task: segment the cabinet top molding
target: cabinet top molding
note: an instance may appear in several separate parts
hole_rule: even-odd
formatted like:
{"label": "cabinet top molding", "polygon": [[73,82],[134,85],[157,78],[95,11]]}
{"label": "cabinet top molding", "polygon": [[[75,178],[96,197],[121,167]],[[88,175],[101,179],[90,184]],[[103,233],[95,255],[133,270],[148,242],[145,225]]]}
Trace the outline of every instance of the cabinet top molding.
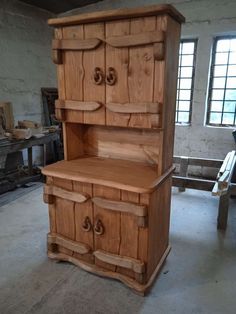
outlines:
{"label": "cabinet top molding", "polygon": [[159,5],[146,6],[135,8],[125,8],[113,10],[99,11],[97,12],[87,13],[71,16],[55,18],[48,20],[48,24],[52,26],[68,26],[80,24],[85,23],[90,23],[100,21],[108,21],[120,19],[130,18],[134,18],[146,16],[150,16],[161,15],[165,14],[169,15],[173,18],[180,23],[186,22],[184,16],[179,12],[171,5],[167,4]]}

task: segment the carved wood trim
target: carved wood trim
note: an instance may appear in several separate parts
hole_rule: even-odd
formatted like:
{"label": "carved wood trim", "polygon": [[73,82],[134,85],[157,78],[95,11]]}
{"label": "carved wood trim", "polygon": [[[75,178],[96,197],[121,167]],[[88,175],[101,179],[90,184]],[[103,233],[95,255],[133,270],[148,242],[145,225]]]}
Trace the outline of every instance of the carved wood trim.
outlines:
{"label": "carved wood trim", "polygon": [[106,43],[113,47],[117,48],[130,47],[142,45],[153,44],[153,43],[164,42],[165,32],[161,31],[153,31],[151,32],[145,32],[137,34],[127,35],[123,36],[119,36],[109,37],[105,39]]}
{"label": "carved wood trim", "polygon": [[[45,185],[44,188],[44,201],[47,203],[51,204],[54,202],[54,198],[52,198],[52,196],[56,196],[61,198],[73,201],[78,203],[82,203],[89,199],[89,195],[85,194],[86,193],[81,193],[69,191],[52,185]],[[50,197],[47,196],[49,195]]]}
{"label": "carved wood trim", "polygon": [[95,250],[97,251],[93,252],[94,256],[98,259],[102,261],[113,265],[123,267],[132,270],[136,273],[140,273],[141,274],[145,272],[145,264],[139,260],[133,258],[121,256],[105,252],[106,251],[100,250]]}
{"label": "carved wood trim", "polygon": [[120,113],[148,113],[157,114],[161,112],[161,104],[157,102],[155,102],[153,103],[108,103],[106,104],[106,108],[113,112]]}
{"label": "carved wood trim", "polygon": [[60,235],[54,234],[48,234],[47,238],[48,244],[56,244],[73,251],[80,254],[86,254],[90,252],[91,250],[91,248],[86,244],[71,240],[67,239]]}
{"label": "carved wood trim", "polygon": [[103,41],[97,38],[91,38],[89,39],[53,39],[52,44],[52,49],[55,50],[89,50],[94,49],[99,46],[102,42]]}
{"label": "carved wood trim", "polygon": [[138,216],[137,222],[138,226],[143,227],[147,226],[147,213],[148,215],[147,206],[145,205],[135,204],[133,203],[121,201],[116,201],[107,199],[100,197],[92,197],[92,202],[96,205],[105,209],[129,213]]}
{"label": "carved wood trim", "polygon": [[85,102],[81,101],[65,100],[56,100],[55,105],[56,109],[67,109],[83,111],[94,111],[98,109],[102,106],[100,103],[96,102]]}

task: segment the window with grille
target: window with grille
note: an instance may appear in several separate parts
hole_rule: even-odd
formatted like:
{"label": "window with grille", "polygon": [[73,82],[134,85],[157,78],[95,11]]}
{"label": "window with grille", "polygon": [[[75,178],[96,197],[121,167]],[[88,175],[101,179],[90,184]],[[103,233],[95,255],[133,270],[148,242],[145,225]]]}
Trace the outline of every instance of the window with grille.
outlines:
{"label": "window with grille", "polygon": [[226,37],[215,37],[213,44],[212,57],[212,61],[210,75],[209,90],[208,97],[207,120],[207,125],[220,126],[227,126],[232,127],[236,126],[236,36],[228,36]]}
{"label": "window with grille", "polygon": [[177,87],[176,110],[176,118],[175,123],[180,124],[187,125],[191,123],[192,101],[193,97],[194,79],[196,58],[197,43],[197,39],[184,39],[180,41],[179,59],[178,76]]}

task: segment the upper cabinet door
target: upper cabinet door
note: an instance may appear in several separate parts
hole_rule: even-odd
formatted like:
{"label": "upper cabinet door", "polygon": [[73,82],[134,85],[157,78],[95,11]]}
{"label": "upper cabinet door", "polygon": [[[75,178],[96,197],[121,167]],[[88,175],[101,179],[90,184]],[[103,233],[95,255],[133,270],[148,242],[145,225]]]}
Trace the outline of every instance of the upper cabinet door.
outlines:
{"label": "upper cabinet door", "polygon": [[60,98],[55,107],[60,110],[61,119],[71,122],[98,124],[105,124],[105,109],[103,105],[105,101],[105,86],[104,79],[105,57],[105,45],[103,41],[105,29],[104,28],[104,23],[95,23],[91,24],[79,25],[68,27],[64,27],[61,31],[60,36],[56,35],[56,39],[62,40],[58,43],[54,40],[54,45],[58,46],[63,63],[58,65],[59,70],[63,66],[63,70],[59,71],[58,75],[59,85],[59,89],[64,88],[64,93],[58,97]]}
{"label": "upper cabinet door", "polygon": [[[157,128],[161,127],[161,109],[163,101],[162,97],[156,97],[155,88],[158,81],[163,81],[163,72],[158,71],[159,64],[165,61],[155,58],[156,49],[163,52],[164,59],[164,34],[161,30],[156,17],[147,17],[128,20],[114,21],[106,23],[106,77],[108,80],[106,83],[106,119],[107,125],[111,125],[142,128]],[[113,84],[109,84],[109,76],[111,79],[113,74],[115,76]]]}

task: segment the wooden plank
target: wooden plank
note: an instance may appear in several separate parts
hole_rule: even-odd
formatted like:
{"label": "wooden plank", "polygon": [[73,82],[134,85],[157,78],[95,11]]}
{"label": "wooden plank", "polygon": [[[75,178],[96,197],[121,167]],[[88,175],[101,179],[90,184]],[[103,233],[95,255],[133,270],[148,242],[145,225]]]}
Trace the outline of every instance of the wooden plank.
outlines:
{"label": "wooden plank", "polygon": [[[194,157],[187,157],[189,161],[189,165],[193,165],[197,166],[208,167],[220,168],[223,162],[223,160],[215,159],[200,158]],[[181,156],[174,156],[173,158],[173,162],[179,164],[181,160]]]}
{"label": "wooden plank", "polygon": [[61,246],[74,252],[81,254],[85,254],[90,252],[91,248],[87,245],[83,243],[78,243],[80,242],[76,241],[69,240],[62,236],[57,234],[48,234],[47,239],[49,244],[56,244]]}
{"label": "wooden plank", "polygon": [[118,103],[107,103],[105,107],[111,111],[118,113],[160,113],[160,108],[161,104],[156,102],[157,103],[149,103],[145,102],[147,103],[126,103],[122,104]]}
{"label": "wooden plank", "polygon": [[[62,236],[71,240],[75,240],[75,234],[74,213],[74,203],[71,201],[63,199],[57,198],[55,199],[56,217],[56,226],[57,234]],[[55,186],[69,190],[72,190],[72,181],[68,180],[66,180],[63,178],[53,178],[53,183]],[[62,253],[64,253],[68,255],[72,255],[73,253],[71,250],[58,245],[58,251]]]}
{"label": "wooden plank", "polygon": [[73,202],[82,203],[86,201],[87,201],[90,196],[88,194],[68,191],[64,189],[55,186],[49,185],[44,185],[44,193],[50,195],[73,201]]}
{"label": "wooden plank", "polygon": [[[179,176],[182,177],[187,177],[188,167],[189,162],[188,157],[182,156],[181,157],[180,161],[180,165]],[[181,187],[179,187],[179,192],[184,192],[185,190],[185,188]]]}
{"label": "wooden plank", "polygon": [[[94,84],[93,77],[95,69],[98,68],[104,73],[103,75],[105,76],[105,44],[103,43],[95,50],[86,51],[83,56],[83,65],[85,73],[84,80],[84,101],[95,101],[104,104],[105,102],[105,84],[104,82],[105,78],[104,76],[100,85]],[[103,40],[105,35],[105,28],[104,23],[95,23],[93,24],[84,25],[84,35],[87,40],[95,36]],[[105,107],[103,106],[94,112],[84,112],[84,123],[95,124],[105,124]]]}
{"label": "wooden plank", "polygon": [[83,137],[83,130],[82,125],[74,123],[63,123],[63,133],[64,159],[68,161],[79,157],[84,155],[84,147],[82,139]]}
{"label": "wooden plank", "polygon": [[81,158],[69,161],[62,161],[47,166],[42,170],[43,174],[56,177],[62,177],[66,180],[67,179],[76,181],[104,185],[102,186],[112,187],[139,193],[147,193],[152,192],[164,179],[167,174],[173,172],[174,168],[170,168],[168,172],[161,177],[157,177],[155,168],[146,164],[116,159],[92,157]]}
{"label": "wooden plank", "polygon": [[165,37],[165,33],[162,31],[151,31],[147,32],[140,32],[136,34],[125,35],[121,36],[107,37],[106,39],[106,43],[111,46],[116,48],[133,47],[135,46],[146,45],[161,42],[163,42]]}
{"label": "wooden plank", "polygon": [[[63,65],[64,59],[64,55],[59,52],[56,53],[59,53],[58,60],[57,60],[59,64],[57,66],[57,71],[58,89],[58,98],[64,100],[66,97],[65,84],[65,80],[64,63]],[[54,32],[54,37],[57,39],[62,39],[63,37],[63,32],[62,28],[56,28]]]}
{"label": "wooden plank", "polygon": [[160,133],[152,130],[129,129],[123,128],[110,127],[94,126],[90,126],[85,129],[83,141],[84,145],[84,153],[91,156],[95,156],[109,158],[121,159],[134,161],[139,162],[147,163],[152,165],[156,165],[158,161],[159,152],[161,140],[160,139]]}
{"label": "wooden plank", "polygon": [[[144,262],[146,266],[148,262],[148,243],[149,231],[149,227],[147,228],[139,228],[138,233],[138,247],[137,258],[143,262]],[[139,197],[139,203],[142,204],[143,204],[149,207],[150,203],[150,194],[140,194]],[[143,284],[147,282],[147,274],[144,274],[141,280]],[[149,214],[148,216],[148,221],[147,225],[149,226],[150,220]]]}
{"label": "wooden plank", "polygon": [[98,21],[102,21],[117,20],[126,18],[141,17],[146,16],[163,15],[168,14],[173,18],[180,23],[184,22],[185,20],[184,16],[177,11],[174,7],[168,4],[164,4],[160,5],[155,5],[143,7],[131,8],[123,8],[119,9],[96,12],[85,13],[73,16],[68,17],[64,17],[49,19],[48,24],[53,26],[62,25],[73,25],[83,23],[90,23]]}
{"label": "wooden plank", "polygon": [[[82,203],[75,203],[75,241],[77,241],[83,243],[87,245],[92,249],[90,250],[94,250],[94,244],[93,227],[94,223],[93,212],[93,205],[90,198],[86,202]],[[77,182],[73,181],[73,189],[74,193],[85,193],[91,196],[92,196],[92,184],[86,183]],[[75,256],[75,257],[87,262],[92,263],[94,263],[94,257],[92,254],[82,255],[78,253],[73,255]],[[87,231],[84,230],[83,225],[86,221],[87,217],[88,217],[88,221],[91,225],[91,229]]]}
{"label": "wooden plank", "polygon": [[[114,68],[116,72],[117,78],[117,82],[113,85],[109,86],[108,84],[106,87],[106,103],[126,103],[130,102],[129,95],[128,83],[129,71],[129,48],[123,48],[117,49],[106,44],[106,70],[110,67]],[[122,20],[124,21],[110,22],[106,22],[106,37],[117,36],[124,36],[129,35],[130,24],[129,20]],[[130,114],[124,114],[114,113],[106,109],[106,124],[113,126],[127,126],[130,118]]]}
{"label": "wooden plank", "polygon": [[[95,250],[103,250],[109,253],[117,254],[119,253],[120,239],[121,236],[120,231],[120,213],[118,212],[108,210],[100,207],[94,204],[94,227],[99,219],[104,227],[104,233],[101,235],[94,234],[94,240]],[[104,197],[111,198],[115,200],[120,200],[120,190],[112,188],[97,185],[93,185],[93,197]],[[99,259],[95,258],[95,264],[109,270],[115,271],[116,267],[115,266],[99,260]]]}
{"label": "wooden plank", "polygon": [[[137,259],[138,257],[138,233],[137,218],[132,215],[128,213],[121,212],[120,217],[120,231],[121,235],[119,251],[119,255],[124,256],[131,257]],[[138,204],[139,202],[139,195],[140,194],[126,191],[121,191],[121,199],[122,201],[131,202]],[[125,268],[123,267],[117,267],[115,271],[135,279],[135,275],[133,271]]]}
{"label": "wooden plank", "polygon": [[216,181],[203,179],[189,178],[177,176],[173,176],[173,186],[181,187],[186,188],[195,189],[199,190],[212,191],[212,190],[214,186],[215,182]]}
{"label": "wooden plank", "polygon": [[56,108],[61,109],[81,110],[84,111],[94,111],[100,108],[101,106],[101,104],[97,102],[76,101],[66,100],[56,100],[55,105]]}
{"label": "wooden plank", "polygon": [[[128,79],[129,97],[131,103],[140,102],[153,102],[154,80],[154,55],[153,46],[148,45],[141,47],[135,47],[129,48],[129,75]],[[131,115],[128,126],[132,127],[151,128],[161,127],[158,114],[147,114],[145,115],[137,113]],[[141,32],[150,32],[155,31],[156,27],[156,17],[146,17],[144,18],[132,19],[130,23],[130,34],[135,35]]]}
{"label": "wooden plank", "polygon": [[54,39],[52,42],[52,49],[55,50],[87,50],[94,49],[100,45],[102,41],[98,38],[91,38],[87,39]]}
{"label": "wooden plank", "polygon": [[141,273],[145,272],[145,266],[143,262],[139,262],[141,261],[128,257],[125,257],[109,253],[106,252],[102,250],[97,250],[92,254],[94,254],[96,258],[104,262],[114,265],[130,269],[137,273]]}
{"label": "wooden plank", "polygon": [[[56,227],[56,211],[55,204],[50,204],[48,205],[49,215],[49,227],[50,233],[55,233],[57,232]],[[53,184],[53,178],[49,176],[46,179],[46,184],[51,184],[49,185]]]}
{"label": "wooden plank", "polygon": [[149,222],[148,226],[149,231],[148,238],[148,251],[147,274],[147,279],[149,279],[156,268],[161,259],[169,244],[169,228],[170,212],[171,190],[171,176],[169,176],[150,196],[149,213]]}
{"label": "wooden plank", "polygon": [[99,197],[93,197],[92,200],[92,202],[98,206],[103,208],[112,210],[116,211],[129,213],[135,215],[139,217],[143,217],[147,216],[147,207],[144,205],[138,205],[134,203],[121,201],[116,201]]}
{"label": "wooden plank", "polygon": [[[84,100],[83,88],[84,74],[85,76],[83,65],[83,51],[63,51],[64,60],[65,84],[66,98],[61,98],[59,95],[59,99],[66,99],[80,101]],[[63,28],[63,39],[83,39],[84,35],[83,24],[75,27],[69,27]],[[84,122],[83,121],[83,112],[77,111],[71,111],[73,110],[67,112],[67,117],[68,121],[80,123]]]}

